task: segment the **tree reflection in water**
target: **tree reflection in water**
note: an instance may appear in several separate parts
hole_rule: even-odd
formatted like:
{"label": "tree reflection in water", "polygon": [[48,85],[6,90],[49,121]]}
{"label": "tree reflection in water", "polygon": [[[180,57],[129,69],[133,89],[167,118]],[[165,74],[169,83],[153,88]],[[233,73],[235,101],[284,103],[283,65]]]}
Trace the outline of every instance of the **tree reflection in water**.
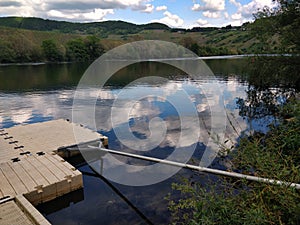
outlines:
{"label": "tree reflection in water", "polygon": [[252,131],[253,120],[262,120],[268,118],[276,124],[278,112],[283,105],[292,99],[296,98],[297,93],[300,89],[300,57],[292,57],[286,56],[284,57],[255,57],[250,59],[247,81],[248,87],[246,92],[247,96],[245,99],[241,98],[238,98],[237,102],[240,112],[239,111],[240,116],[249,120],[250,130]]}

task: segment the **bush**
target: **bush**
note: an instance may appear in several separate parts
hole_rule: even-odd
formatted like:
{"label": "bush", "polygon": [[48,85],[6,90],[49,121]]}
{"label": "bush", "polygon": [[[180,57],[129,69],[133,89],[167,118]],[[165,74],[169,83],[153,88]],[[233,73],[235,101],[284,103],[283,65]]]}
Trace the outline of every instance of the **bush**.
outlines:
{"label": "bush", "polygon": [[16,58],[16,55],[10,44],[10,43],[3,41],[0,40],[0,63],[10,63],[15,62]]}
{"label": "bush", "polygon": [[103,54],[104,50],[98,38],[94,36],[90,36],[85,39],[74,39],[69,41],[66,46],[66,57],[68,61],[89,61],[94,60],[100,56],[102,54]]}
{"label": "bush", "polygon": [[42,46],[43,52],[47,60],[51,62],[58,62],[63,60],[63,55],[61,51],[58,48],[54,40],[45,40],[42,42]]}
{"label": "bush", "polygon": [[259,225],[264,224],[288,224],[292,225],[300,223],[300,191],[288,186],[290,182],[300,183],[300,168],[299,163],[300,151],[300,102],[295,100],[281,109],[280,114],[282,119],[280,125],[272,127],[270,131],[266,135],[258,134],[248,137],[243,138],[235,151],[229,156],[233,158],[233,170],[247,174],[287,181],[286,185],[281,186],[263,183],[251,182],[229,178],[220,177],[218,181],[218,185],[204,186],[196,185],[192,186],[186,181],[182,184],[173,184],[173,189],[181,193],[181,200],[176,200],[169,194],[169,208],[172,213],[173,224],[255,224]]}

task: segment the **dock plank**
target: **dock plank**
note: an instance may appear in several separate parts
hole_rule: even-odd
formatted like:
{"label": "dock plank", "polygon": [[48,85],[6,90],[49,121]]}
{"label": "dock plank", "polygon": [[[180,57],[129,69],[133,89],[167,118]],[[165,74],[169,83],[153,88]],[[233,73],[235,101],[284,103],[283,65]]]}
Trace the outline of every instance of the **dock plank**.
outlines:
{"label": "dock plank", "polygon": [[46,186],[50,184],[42,175],[39,170],[37,170],[31,162],[33,160],[27,159],[25,159],[18,162],[32,179],[34,180],[37,186]]}
{"label": "dock plank", "polygon": [[12,197],[16,195],[16,193],[14,189],[11,185],[7,178],[4,174],[2,170],[1,171],[1,167],[5,164],[7,163],[1,163],[0,166],[0,176],[1,184],[0,188],[2,193],[3,193],[4,196],[3,197],[7,196],[11,196]]}
{"label": "dock plank", "polygon": [[32,157],[28,158],[28,160],[35,168],[37,172],[38,170],[39,172],[49,183],[49,184],[53,184],[59,181],[55,175],[51,172],[51,170],[43,165],[40,160],[44,160],[43,159],[42,157]]}
{"label": "dock plank", "polygon": [[22,194],[27,192],[27,190],[21,179],[19,178],[18,174],[16,174],[9,164],[10,163],[3,163],[0,168],[2,171],[4,175],[7,179],[17,194]]}
{"label": "dock plank", "polygon": [[[6,199],[0,202],[0,224],[30,224],[46,224],[45,220],[31,204],[35,205],[52,200],[60,196],[83,187],[82,173],[55,153],[59,150],[64,151],[64,148],[75,147],[79,144],[85,144],[101,140],[105,137],[98,133],[83,127],[83,126],[74,124],[65,120],[55,120],[51,121],[33,124],[20,125],[6,129],[0,129],[0,198]],[[5,206],[9,206],[9,212],[7,211],[6,223],[1,220],[2,216],[1,212],[6,212]],[[33,217],[27,218],[27,208],[30,208],[30,212]],[[6,200],[7,197],[11,197],[15,200]],[[29,223],[26,219],[34,218]],[[9,201],[12,201],[7,205],[3,205]],[[74,133],[78,135],[76,140]],[[17,205],[18,209],[12,208]],[[20,210],[21,204],[24,209]],[[17,201],[18,197],[22,200]],[[15,215],[10,213],[17,213]]]}
{"label": "dock plank", "polygon": [[48,155],[49,159],[50,160],[58,167],[63,171],[72,191],[75,190],[79,189],[83,187],[83,180],[81,172],[79,171],[74,167],[59,156],[56,154],[52,154],[54,155]]}
{"label": "dock plank", "polygon": [[26,215],[18,206],[14,201],[9,201],[2,204],[0,204],[0,216],[1,220],[0,221],[1,225],[31,225],[35,223],[29,219]]}
{"label": "dock plank", "polygon": [[62,180],[65,179],[66,175],[66,174],[63,170],[59,165],[63,164],[61,163],[57,163],[57,164],[52,161],[48,154],[46,154],[43,156],[43,160],[40,162],[43,163],[45,167],[46,167],[56,176],[58,180]]}
{"label": "dock plank", "polygon": [[31,192],[35,190],[35,188],[37,185],[34,181],[34,180],[22,166],[18,161],[17,163],[15,163],[11,164],[12,168],[16,174],[19,174],[19,176],[22,180],[23,183],[27,189],[28,192]]}
{"label": "dock plank", "polygon": [[[90,142],[95,140],[99,140],[103,136],[96,132],[90,130],[86,128],[71,123],[65,120],[55,120],[46,122],[13,127],[6,130],[11,136],[16,137],[19,142],[26,147],[29,151],[34,152],[45,151],[50,152],[55,151],[61,148],[66,147],[73,146],[82,143]],[[73,132],[81,134],[76,139]]]}
{"label": "dock plank", "polygon": [[11,158],[14,158],[18,156],[19,154],[19,152],[13,148],[16,146],[9,144],[9,140],[5,140],[3,136],[0,136],[0,162],[6,162],[11,160]]}
{"label": "dock plank", "polygon": [[66,175],[57,165],[62,164],[62,162],[56,164],[52,162],[49,158],[52,158],[47,154],[46,154],[42,156],[43,158],[43,160],[41,160],[41,164],[42,163],[57,177],[58,181],[56,184],[56,192],[58,196],[70,192],[72,187],[70,175]]}
{"label": "dock plank", "polygon": [[30,216],[33,220],[34,224],[43,225],[51,225],[48,220],[46,220],[40,212],[35,208],[34,207],[23,195],[18,195],[17,197],[16,195],[15,201],[19,207],[20,207],[22,211],[25,211],[27,216]]}
{"label": "dock plank", "polygon": [[66,167],[64,168],[68,171],[72,171],[72,173],[73,175],[77,175],[78,174],[78,170],[76,170],[76,168],[67,162],[62,158],[58,155],[57,154],[53,154],[53,159],[54,159],[58,162],[62,162],[61,165],[61,166]]}
{"label": "dock plank", "polygon": [[77,176],[79,171],[74,167],[68,163],[63,159],[59,156],[55,154],[51,155],[46,155],[47,159],[50,161],[63,172],[65,177],[68,176]]}

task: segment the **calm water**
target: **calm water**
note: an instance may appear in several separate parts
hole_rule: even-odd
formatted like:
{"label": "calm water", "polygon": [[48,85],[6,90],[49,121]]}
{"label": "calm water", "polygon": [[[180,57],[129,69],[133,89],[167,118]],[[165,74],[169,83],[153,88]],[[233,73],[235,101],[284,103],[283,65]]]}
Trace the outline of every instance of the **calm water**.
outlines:
{"label": "calm water", "polygon": [[[151,62],[132,65],[121,70],[110,79],[105,87],[101,89],[89,89],[89,93],[95,93],[98,97],[96,108],[96,116],[97,130],[109,137],[109,148],[125,151],[129,149],[117,140],[114,128],[120,127],[121,122],[112,126],[109,119],[112,106],[119,93],[125,89],[128,94],[125,101],[132,101],[138,93],[153,93],[157,95],[163,91],[171,99],[163,99],[146,97],[135,104],[130,113],[131,117],[128,122],[133,133],[137,138],[143,139],[149,137],[149,121],[153,118],[158,116],[164,120],[168,128],[168,138],[162,141],[160,145],[147,154],[152,156],[164,158],[171,154],[178,138],[178,122],[180,118],[174,107],[167,100],[173,100],[184,106],[179,94],[184,89],[197,109],[199,117],[207,129],[212,123],[210,116],[212,108],[207,107],[207,102],[212,100],[218,104],[224,104],[228,115],[239,134],[236,134],[228,124],[227,135],[234,142],[241,132],[249,131],[249,123],[241,118],[236,104],[237,97],[244,98],[247,85],[245,78],[248,63],[247,59],[206,59],[206,63],[215,74],[215,78],[202,76],[197,80],[190,79],[184,72],[164,64]],[[39,206],[40,210],[52,224],[165,224],[169,222],[170,215],[167,209],[167,202],[164,198],[171,190],[171,183],[178,181],[184,177],[189,178],[191,182],[205,183],[208,179],[207,175],[181,170],[175,175],[159,183],[142,187],[133,187],[110,182],[97,175],[86,165],[82,165],[78,168],[84,173],[84,189],[68,195],[47,204]],[[73,99],[76,87],[88,64],[43,64],[41,65],[23,65],[0,66],[0,127],[8,128],[15,125],[63,118],[71,120]],[[183,140],[182,150],[196,143],[196,150],[190,163],[199,164],[207,139],[207,131],[202,129],[201,138],[195,143],[189,143],[189,140]],[[208,96],[201,92],[201,86],[216,84],[225,101],[221,101],[221,96]],[[159,76],[169,79],[161,82],[142,82],[126,87],[128,83],[144,76]],[[267,128],[264,120],[253,120],[251,127],[264,132]],[[125,109],[124,104],[117,105],[120,119]],[[224,168],[221,162],[211,165],[217,168]],[[194,126],[191,122],[188,132],[193,132]],[[130,163],[142,163],[135,161],[131,161]],[[185,109],[184,114],[190,113]],[[266,116],[265,120],[272,120]]]}

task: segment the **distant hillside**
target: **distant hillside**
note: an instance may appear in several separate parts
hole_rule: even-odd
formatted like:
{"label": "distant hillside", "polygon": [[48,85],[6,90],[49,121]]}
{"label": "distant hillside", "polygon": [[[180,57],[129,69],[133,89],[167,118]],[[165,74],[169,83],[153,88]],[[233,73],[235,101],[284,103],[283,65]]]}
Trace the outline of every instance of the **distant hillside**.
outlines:
{"label": "distant hillside", "polygon": [[71,61],[92,61],[105,52],[117,46],[130,42],[142,40],[160,40],[172,42],[182,45],[201,56],[240,54],[271,53],[280,53],[278,37],[275,35],[268,36],[268,43],[259,41],[256,34],[253,30],[252,26],[257,26],[256,23],[252,24],[245,24],[240,27],[227,26],[222,28],[210,27],[212,28],[204,28],[200,27],[191,29],[172,29],[165,25],[158,23],[153,23],[142,25],[137,25],[122,21],[110,21],[90,23],[73,23],[69,22],[48,20],[37,18],[6,17],[0,19],[0,63],[31,62],[43,62],[48,61],[52,62]]}
{"label": "distant hillside", "polygon": [[170,28],[166,25],[158,23],[151,23],[142,25],[138,25],[122,21],[110,21],[87,23],[75,23],[63,21],[58,21],[38,18],[8,17],[0,17],[0,26],[7,27],[25,29],[29,30],[46,31],[55,31],[65,33],[79,34],[96,35],[100,36],[105,37],[110,34],[117,34],[121,35],[137,33],[144,30],[169,30]]}

